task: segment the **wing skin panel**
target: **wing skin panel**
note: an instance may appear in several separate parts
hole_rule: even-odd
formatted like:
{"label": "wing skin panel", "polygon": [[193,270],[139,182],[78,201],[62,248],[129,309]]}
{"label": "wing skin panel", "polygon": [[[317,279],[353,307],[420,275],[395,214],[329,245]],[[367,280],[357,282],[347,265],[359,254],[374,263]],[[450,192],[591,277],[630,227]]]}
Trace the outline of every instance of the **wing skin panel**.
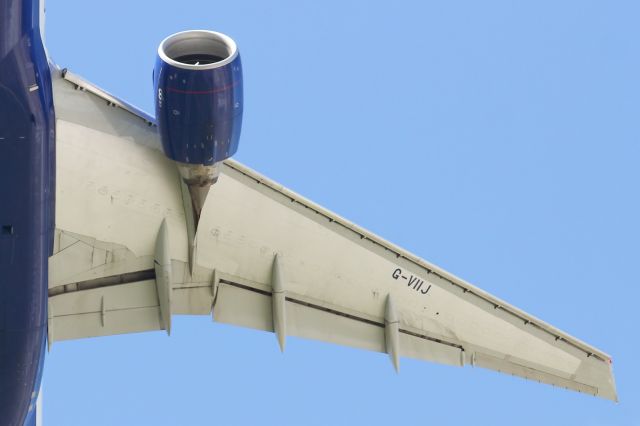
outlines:
{"label": "wing skin panel", "polygon": [[[253,280],[268,282],[272,252],[277,252],[281,261],[289,290],[307,297],[367,316],[382,318],[383,296],[391,291],[397,301],[401,324],[472,351],[489,354],[509,364],[511,359],[521,360],[517,366],[541,371],[535,379],[548,382],[547,378],[555,375],[581,384],[598,383],[598,395],[615,399],[615,390],[607,355],[515,308],[496,298],[488,298],[476,288],[429,265],[416,263],[411,256],[360,230],[347,227],[338,216],[329,216],[302,202],[291,193],[232,162],[228,162],[215,194],[219,204],[215,210],[207,212],[205,221],[208,232],[199,235],[199,255],[209,254],[210,258],[199,257],[200,263]],[[412,277],[425,281],[419,295],[415,285],[406,285]],[[406,281],[391,278],[395,270],[408,277]],[[528,377],[522,369],[514,367],[512,374]],[[584,365],[593,363],[597,370],[586,371]],[[572,389],[583,391],[588,388],[576,385]],[[428,294],[421,294],[425,287],[429,288]]]}
{"label": "wing skin panel", "polygon": [[[480,307],[468,302],[454,294],[455,288],[438,277],[418,268],[399,267],[400,259],[389,260],[389,256],[367,249],[368,242],[361,240],[354,241],[329,228],[332,224],[311,211],[311,218],[272,200],[255,189],[251,181],[243,185],[241,181],[249,179],[225,170],[225,174],[211,192],[217,208],[205,210],[206,217],[201,224],[198,242],[198,262],[205,267],[225,271],[252,281],[269,282],[273,253],[277,252],[282,262],[287,291],[300,294],[310,299],[346,308],[363,315],[381,318],[386,295],[391,292],[398,303],[398,311],[402,324],[438,335],[455,344],[469,343],[572,373],[579,367],[580,360],[575,356],[525,330],[526,325],[517,326],[495,316],[493,306]],[[398,269],[403,270],[397,280],[392,275]],[[415,290],[418,282],[423,282],[419,290]]]}
{"label": "wing skin panel", "polygon": [[443,269],[420,258],[339,216],[245,166],[231,159],[225,161],[225,165],[236,173],[227,172],[231,176],[239,180],[241,175],[249,178],[242,181],[244,185],[250,186],[275,201],[284,205],[290,204],[290,208],[301,214],[309,217],[318,216],[317,220],[330,222],[333,230],[344,237],[354,241],[362,240],[363,247],[384,257],[395,258],[410,269],[418,267],[418,271],[425,271],[443,280],[450,285],[458,289],[465,294],[470,294],[483,301],[489,306],[505,311],[517,318],[522,322],[545,332],[555,339],[568,343],[586,354],[595,355],[606,362],[611,358],[608,354],[572,336],[492,295]]}
{"label": "wing skin panel", "polygon": [[58,118],[57,123],[57,153],[56,228],[66,231],[91,237],[101,241],[116,243],[126,247],[138,256],[153,255],[157,234],[162,220],[166,217],[171,230],[172,242],[172,258],[187,261],[185,217],[178,174],[174,167],[156,150],[133,143],[125,137],[118,137]]}
{"label": "wing skin panel", "polygon": [[58,294],[64,291],[64,286],[82,282],[97,280],[104,277],[110,277],[140,271],[153,269],[153,256],[138,257],[125,247],[117,244],[101,242],[97,240],[57,229],[55,233],[54,244],[54,254],[49,260],[49,287],[51,295]]}
{"label": "wing skin panel", "polygon": [[[126,111],[110,107],[95,94],[72,90],[68,81],[54,82],[58,120],[57,252],[51,260],[53,283],[50,294],[54,340],[156,329],[161,328],[154,280],[113,283],[114,277],[131,277],[148,267],[161,221],[166,217],[171,241],[173,312],[207,314],[212,310],[216,320],[272,332],[271,283],[273,259],[278,256],[286,302],[288,334],[384,352],[384,309],[387,295],[392,293],[400,323],[400,354],[452,365],[477,365],[609,398],[616,398],[608,355],[393,245],[233,161],[226,161],[218,182],[212,189],[198,228],[196,262],[193,276],[188,269],[187,235],[181,188],[175,167],[158,150],[156,129]],[[143,300],[127,305],[118,294],[138,285],[147,289]],[[98,296],[114,309],[105,309],[97,310]]]}

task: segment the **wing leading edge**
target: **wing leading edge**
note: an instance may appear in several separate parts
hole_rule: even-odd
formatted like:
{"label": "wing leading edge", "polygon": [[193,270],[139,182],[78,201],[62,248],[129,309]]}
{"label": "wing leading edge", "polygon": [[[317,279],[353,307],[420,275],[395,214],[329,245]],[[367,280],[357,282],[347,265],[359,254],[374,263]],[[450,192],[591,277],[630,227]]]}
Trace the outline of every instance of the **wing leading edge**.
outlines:
{"label": "wing leading edge", "polygon": [[276,332],[282,348],[288,336],[298,336],[388,353],[397,369],[402,356],[458,366],[475,365],[614,400],[618,398],[608,355],[328,211],[234,161],[226,161],[218,182],[212,189],[198,226],[193,272],[189,268],[188,231],[184,192],[174,165],[161,153],[156,130],[149,120],[127,104],[67,73],[53,81],[57,115],[57,195],[55,253],[50,260],[49,341],[163,329],[169,331],[171,314],[212,314],[216,321]]}

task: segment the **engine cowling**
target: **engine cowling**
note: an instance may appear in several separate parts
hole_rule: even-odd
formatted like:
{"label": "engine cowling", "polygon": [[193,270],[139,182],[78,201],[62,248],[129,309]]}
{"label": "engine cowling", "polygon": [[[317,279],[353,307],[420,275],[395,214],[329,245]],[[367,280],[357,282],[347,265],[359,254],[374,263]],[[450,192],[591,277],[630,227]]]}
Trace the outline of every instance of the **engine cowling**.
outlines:
{"label": "engine cowling", "polygon": [[165,154],[171,159],[180,163],[210,166],[231,156],[237,151],[242,121],[243,101],[242,70],[240,56],[235,42],[226,35],[211,31],[196,30],[173,34],[161,42],[154,71],[156,117]]}
{"label": "engine cowling", "polygon": [[173,34],[161,42],[154,70],[155,107],[158,127],[165,155],[176,162],[182,178],[189,189],[197,222],[211,185],[216,182],[220,162],[233,155],[238,149],[242,121],[243,101],[242,70],[240,57],[236,44],[230,37],[217,32],[201,30],[194,30]]}

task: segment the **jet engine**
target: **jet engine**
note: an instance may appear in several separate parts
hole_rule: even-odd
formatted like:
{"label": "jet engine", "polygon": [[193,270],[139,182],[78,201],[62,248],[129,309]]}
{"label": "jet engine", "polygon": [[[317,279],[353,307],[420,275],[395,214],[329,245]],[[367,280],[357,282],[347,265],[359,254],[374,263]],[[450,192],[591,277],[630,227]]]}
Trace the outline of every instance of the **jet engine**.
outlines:
{"label": "jet engine", "polygon": [[235,42],[226,35],[212,31],[196,30],[173,34],[161,42],[154,70],[155,108],[157,123],[165,155],[176,162],[182,178],[189,190],[195,216],[196,226],[210,187],[217,180],[220,162],[231,156],[237,151],[241,128],[243,104],[242,70],[240,56]]}

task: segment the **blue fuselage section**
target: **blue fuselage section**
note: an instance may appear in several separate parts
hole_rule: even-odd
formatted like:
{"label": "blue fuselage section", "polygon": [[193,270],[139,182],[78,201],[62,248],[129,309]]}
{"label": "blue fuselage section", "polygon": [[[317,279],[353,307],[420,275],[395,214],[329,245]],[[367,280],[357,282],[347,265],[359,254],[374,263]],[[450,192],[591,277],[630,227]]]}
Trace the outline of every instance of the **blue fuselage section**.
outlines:
{"label": "blue fuselage section", "polygon": [[54,218],[55,170],[55,123],[50,70],[39,27],[40,8],[38,0],[0,0],[0,425],[31,424],[35,413],[35,401],[39,388],[47,334],[48,260],[52,247]]}

